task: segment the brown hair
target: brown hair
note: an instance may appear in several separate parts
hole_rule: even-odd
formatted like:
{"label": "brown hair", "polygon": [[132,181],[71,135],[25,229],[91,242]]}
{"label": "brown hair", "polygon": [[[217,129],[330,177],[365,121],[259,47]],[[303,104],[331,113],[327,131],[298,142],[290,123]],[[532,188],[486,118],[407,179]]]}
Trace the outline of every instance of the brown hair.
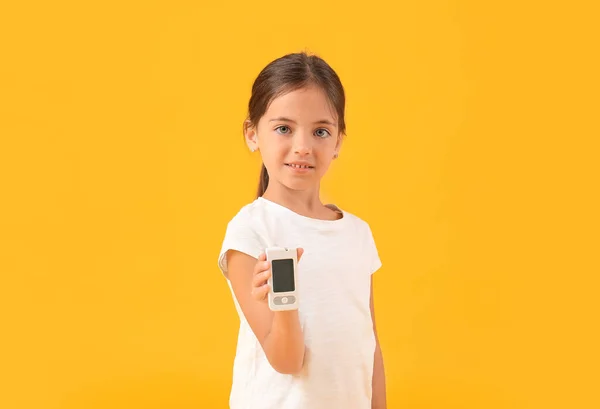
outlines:
{"label": "brown hair", "polygon": [[[257,126],[260,119],[265,113],[270,103],[277,97],[289,92],[311,85],[316,85],[324,91],[337,115],[339,133],[345,134],[346,127],[344,118],[345,106],[345,93],[341,82],[335,71],[320,57],[303,52],[288,54],[271,62],[262,70],[254,81],[248,107],[248,116],[244,126],[244,132],[251,126]],[[259,184],[256,197],[261,197],[266,190],[269,182],[269,176],[264,163],[261,169]]]}

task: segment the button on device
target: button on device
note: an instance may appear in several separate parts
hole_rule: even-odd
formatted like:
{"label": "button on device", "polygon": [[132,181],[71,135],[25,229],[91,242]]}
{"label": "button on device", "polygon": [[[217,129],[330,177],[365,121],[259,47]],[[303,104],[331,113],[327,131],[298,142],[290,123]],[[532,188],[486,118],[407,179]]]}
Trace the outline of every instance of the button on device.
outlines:
{"label": "button on device", "polygon": [[288,296],[286,297],[274,297],[273,301],[275,305],[280,305],[291,304],[295,303],[296,299],[294,296]]}

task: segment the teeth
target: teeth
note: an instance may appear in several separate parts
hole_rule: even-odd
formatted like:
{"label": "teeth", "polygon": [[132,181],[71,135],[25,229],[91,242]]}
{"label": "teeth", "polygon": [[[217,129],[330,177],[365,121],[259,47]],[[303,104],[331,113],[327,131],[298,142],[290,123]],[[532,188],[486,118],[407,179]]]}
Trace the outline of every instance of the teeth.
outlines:
{"label": "teeth", "polygon": [[302,168],[306,169],[310,168],[309,166],[305,165],[299,165],[293,164],[289,164],[289,166],[296,168]]}

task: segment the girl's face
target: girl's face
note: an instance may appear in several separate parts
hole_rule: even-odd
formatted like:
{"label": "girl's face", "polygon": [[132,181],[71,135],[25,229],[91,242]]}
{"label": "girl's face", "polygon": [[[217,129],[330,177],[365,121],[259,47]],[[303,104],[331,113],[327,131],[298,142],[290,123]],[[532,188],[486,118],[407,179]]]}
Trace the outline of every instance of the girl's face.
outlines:
{"label": "girl's face", "polygon": [[326,173],[333,158],[339,151],[341,143],[341,135],[338,129],[337,115],[330,105],[325,93],[315,85],[287,93],[273,100],[265,113],[256,126],[248,129],[246,133],[247,143],[251,149],[259,149],[271,181],[277,181],[292,190],[305,190],[317,187],[322,176]]}

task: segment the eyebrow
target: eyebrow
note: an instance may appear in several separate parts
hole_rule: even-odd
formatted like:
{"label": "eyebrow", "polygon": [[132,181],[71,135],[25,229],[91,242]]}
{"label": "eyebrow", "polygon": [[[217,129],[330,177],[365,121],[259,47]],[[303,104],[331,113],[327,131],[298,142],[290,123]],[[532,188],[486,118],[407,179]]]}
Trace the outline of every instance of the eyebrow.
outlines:
{"label": "eyebrow", "polygon": [[[283,121],[292,123],[297,124],[297,122],[291,119],[284,117],[279,117],[269,120],[269,122],[279,121]],[[336,124],[328,120],[324,119],[322,120],[316,121],[315,124],[325,124],[333,126],[336,126]]]}

